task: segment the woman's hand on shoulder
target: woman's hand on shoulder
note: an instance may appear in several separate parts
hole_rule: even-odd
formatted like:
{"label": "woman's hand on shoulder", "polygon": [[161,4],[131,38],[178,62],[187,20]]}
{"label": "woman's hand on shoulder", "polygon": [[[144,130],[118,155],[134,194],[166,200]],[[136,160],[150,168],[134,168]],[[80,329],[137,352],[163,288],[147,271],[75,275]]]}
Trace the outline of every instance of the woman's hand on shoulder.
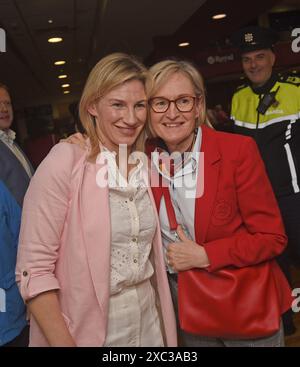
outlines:
{"label": "woman's hand on shoulder", "polygon": [[61,139],[60,142],[64,142],[66,143],[78,145],[81,148],[85,150],[87,147],[86,143],[87,141],[87,137],[84,135],[80,133],[75,133],[64,139]]}

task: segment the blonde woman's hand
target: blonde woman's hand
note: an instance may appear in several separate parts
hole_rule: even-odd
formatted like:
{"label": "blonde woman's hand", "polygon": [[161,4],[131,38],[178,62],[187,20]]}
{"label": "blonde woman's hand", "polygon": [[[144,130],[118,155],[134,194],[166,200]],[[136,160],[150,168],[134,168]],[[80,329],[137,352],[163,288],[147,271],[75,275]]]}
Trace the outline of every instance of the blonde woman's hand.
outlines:
{"label": "blonde woman's hand", "polygon": [[87,149],[87,147],[86,143],[87,137],[84,135],[80,133],[76,133],[71,135],[67,138],[59,140],[61,141],[59,142],[63,142],[77,145],[83,149]]}
{"label": "blonde woman's hand", "polygon": [[185,234],[180,224],[177,229],[177,233],[181,241],[180,242],[172,243],[168,246],[168,249],[166,254],[168,263],[174,270],[179,271],[183,271],[188,270],[194,268],[204,268],[210,266],[209,260],[204,247],[196,243],[188,238]]}

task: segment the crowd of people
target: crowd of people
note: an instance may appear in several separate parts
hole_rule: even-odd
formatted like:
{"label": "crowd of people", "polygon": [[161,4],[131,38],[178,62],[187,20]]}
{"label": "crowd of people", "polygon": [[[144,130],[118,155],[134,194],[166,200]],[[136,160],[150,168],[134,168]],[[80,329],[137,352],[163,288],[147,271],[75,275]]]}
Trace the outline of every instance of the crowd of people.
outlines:
{"label": "crowd of people", "polygon": [[[234,36],[234,43],[240,48],[243,68],[249,81],[233,95],[231,119],[233,133],[217,131],[213,128],[207,111],[204,81],[196,66],[189,61],[172,59],[163,60],[147,69],[136,57],[121,53],[113,53],[100,60],[89,74],[78,107],[81,131],[55,145],[34,173],[30,164],[14,140],[14,134],[10,128],[14,116],[7,86],[0,84],[0,248],[1,253],[0,288],[4,290],[7,307],[0,315],[0,346],[42,346],[213,347],[251,346],[284,347],[284,336],[294,332],[291,288],[289,272],[291,250],[298,255],[300,246],[298,173],[300,163],[299,144],[300,94],[298,80],[283,79],[272,72],[275,59],[273,48],[276,38],[272,30],[256,27],[243,29]],[[227,123],[228,119],[219,105],[215,112]]]}

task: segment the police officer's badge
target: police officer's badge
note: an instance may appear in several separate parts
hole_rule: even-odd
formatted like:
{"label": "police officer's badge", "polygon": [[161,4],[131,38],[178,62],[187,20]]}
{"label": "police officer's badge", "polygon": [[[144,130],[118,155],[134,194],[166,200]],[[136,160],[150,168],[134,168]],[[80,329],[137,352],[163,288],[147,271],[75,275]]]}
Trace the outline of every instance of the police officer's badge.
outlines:
{"label": "police officer's badge", "polygon": [[253,35],[252,33],[246,33],[244,36],[245,42],[249,43],[254,41],[253,40],[253,38],[254,40]]}
{"label": "police officer's badge", "polygon": [[279,38],[278,33],[269,28],[265,28],[256,26],[251,26],[242,29],[236,32],[231,38],[232,43],[238,48],[240,49],[242,53],[254,51],[263,49],[267,49],[272,48]]}

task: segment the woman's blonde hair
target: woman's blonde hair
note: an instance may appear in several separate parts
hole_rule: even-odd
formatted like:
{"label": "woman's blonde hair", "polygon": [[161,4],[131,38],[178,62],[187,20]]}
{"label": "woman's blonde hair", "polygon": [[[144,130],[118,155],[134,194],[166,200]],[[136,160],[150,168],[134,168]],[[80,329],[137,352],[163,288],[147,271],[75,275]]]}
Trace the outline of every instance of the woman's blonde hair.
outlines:
{"label": "woman's blonde hair", "polygon": [[[90,73],[86,82],[79,104],[79,113],[80,119],[89,139],[90,139],[91,149],[90,159],[95,159],[100,150],[99,143],[100,139],[96,124],[95,117],[90,114],[88,110],[92,103],[106,94],[116,87],[131,80],[140,80],[145,86],[147,74],[147,70],[145,67],[136,57],[122,53],[113,53],[101,59],[94,67]],[[136,141],[134,149],[144,151],[145,132],[144,128]]]}
{"label": "woman's blonde hair", "polygon": [[[178,60],[168,59],[155,64],[149,69],[146,84],[146,91],[148,99],[151,99],[162,86],[168,79],[173,74],[178,72],[183,74],[189,78],[194,88],[196,96],[202,99],[202,108],[199,117],[196,122],[196,126],[199,126],[201,124],[205,124],[211,127],[211,124],[207,116],[206,107],[206,99],[205,92],[206,94],[203,78],[200,73],[194,65],[190,62],[183,60]],[[151,126],[151,120],[149,117],[148,124],[148,135],[155,136],[154,132]]]}

